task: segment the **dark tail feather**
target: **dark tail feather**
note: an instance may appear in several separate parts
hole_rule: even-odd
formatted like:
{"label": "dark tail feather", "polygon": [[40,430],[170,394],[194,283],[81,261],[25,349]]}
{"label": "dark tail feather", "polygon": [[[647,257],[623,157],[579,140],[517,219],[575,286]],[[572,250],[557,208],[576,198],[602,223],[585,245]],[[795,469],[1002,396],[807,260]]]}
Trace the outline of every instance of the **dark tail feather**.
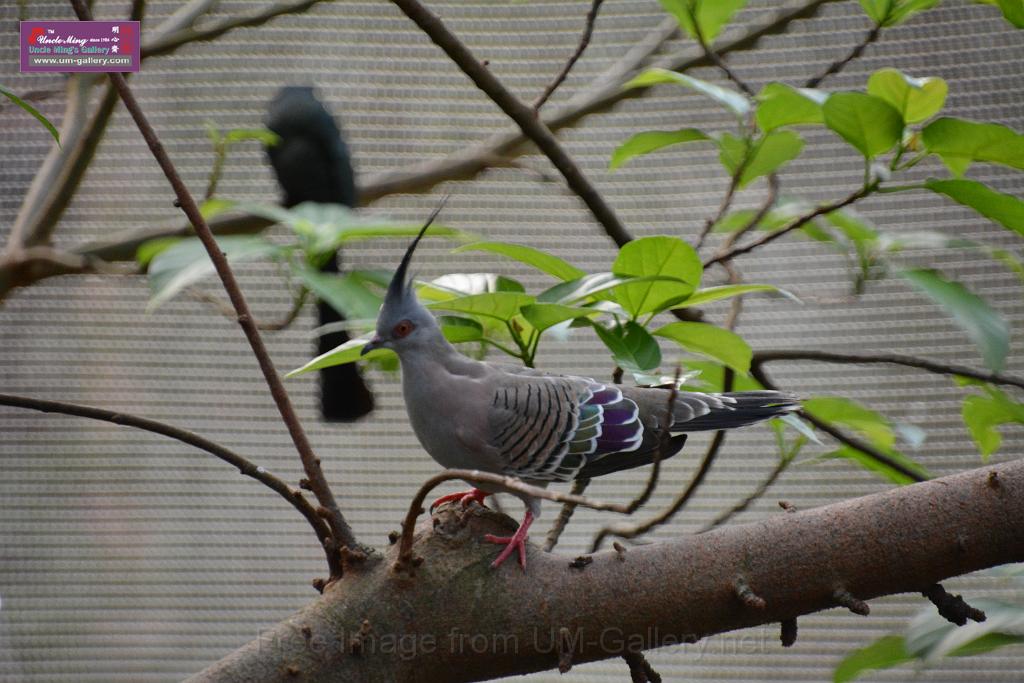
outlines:
{"label": "dark tail feather", "polygon": [[[356,364],[350,363],[324,368],[319,371],[321,416],[324,420],[330,422],[350,422],[365,416],[375,408],[373,395],[360,374]],[[318,342],[318,355],[325,353],[350,340],[348,333],[343,331],[320,335]],[[342,322],[346,319],[325,301],[318,299],[317,304],[320,325]],[[338,272],[337,254],[322,268],[323,272]]]}
{"label": "dark tail feather", "polygon": [[728,429],[740,427],[781,416],[799,409],[799,401],[792,396],[781,392],[769,391],[748,391],[719,394],[719,398],[723,399],[724,406],[720,407],[713,406],[708,414],[677,423],[673,428],[688,432],[696,431]]}
{"label": "dark tail feather", "polygon": [[[592,478],[628,469],[645,466],[652,463],[658,451],[658,447],[645,451],[630,452],[611,454],[589,462],[576,474],[576,479]],[[671,437],[667,444],[663,448],[659,461],[664,462],[681,451],[687,438],[687,434],[680,434]]]}

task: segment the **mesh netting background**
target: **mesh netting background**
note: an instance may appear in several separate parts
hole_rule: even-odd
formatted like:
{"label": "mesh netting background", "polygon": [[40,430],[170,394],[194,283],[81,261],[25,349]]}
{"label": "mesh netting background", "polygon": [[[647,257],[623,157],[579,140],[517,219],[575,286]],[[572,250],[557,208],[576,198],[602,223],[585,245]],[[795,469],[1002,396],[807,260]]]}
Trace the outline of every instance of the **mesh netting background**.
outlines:
{"label": "mesh netting background", "polygon": [[[208,456],[146,433],[70,418],[0,408],[0,680],[170,681],[199,670],[312,599],[309,579],[323,572],[322,557],[304,521],[277,497]],[[314,84],[345,127],[362,177],[440,158],[509,127],[505,117],[387,1],[335,2],[147,61],[132,82],[144,108],[194,191],[202,189],[212,158],[203,127],[208,120],[223,128],[258,125],[269,97],[283,84]],[[129,411],[195,429],[296,482],[300,474],[297,459],[238,326],[186,296],[145,315],[148,289],[139,277],[67,277],[15,292],[0,310],[0,390]],[[755,346],[898,351],[980,365],[977,350],[947,316],[895,279],[872,282],[863,297],[851,298],[845,261],[814,244],[791,239],[741,259],[746,278],[786,286],[805,303],[755,297],[746,304],[739,331]],[[713,152],[696,146],[638,160],[613,174],[605,170],[613,147],[634,131],[692,126],[723,130],[729,123],[714,103],[666,86],[560,133],[561,139],[634,233],[693,236],[717,206],[727,183]],[[862,87],[869,73],[886,65],[949,80],[948,112],[1024,129],[1021,92],[1024,45],[992,9],[952,0],[886,35],[827,87]],[[319,423],[312,379],[288,383],[345,511],[361,537],[382,546],[420,482],[438,469],[417,444],[405,417],[396,375],[371,374],[380,409],[353,427]],[[902,628],[924,602],[912,594],[874,601],[869,619],[836,610],[801,619],[798,644],[782,651],[774,625],[649,653],[666,680],[821,681],[847,651]],[[487,236],[544,248],[589,270],[607,270],[615,251],[587,213],[540,155],[526,155],[523,168],[492,169],[474,182],[447,182],[446,223]],[[979,464],[959,416],[961,393],[946,379],[899,369],[787,364],[771,366],[778,382],[804,395],[843,394],[927,431],[928,441],[916,455],[937,476]],[[530,101],[560,67],[576,41],[589,2],[478,2],[432,2],[454,29],[513,91]],[[131,228],[178,221],[171,191],[127,115],[118,107],[94,163],[56,232],[62,248]],[[813,18],[728,59],[756,88],[773,79],[798,83],[844,53],[870,27],[856,2],[829,3]],[[699,495],[677,520],[653,535],[658,539],[693,531],[748,493],[776,463],[769,431],[753,427],[732,435]],[[655,0],[618,0],[604,4],[591,47],[548,107],[559,108],[664,19]],[[958,206],[912,194],[864,201],[861,212],[889,232],[931,229],[1011,247],[1013,237]],[[779,498],[805,508],[887,488],[880,480],[844,461],[795,466],[741,521],[777,514]],[[0,109],[0,233],[6,233],[51,139],[31,118],[6,105]],[[807,130],[807,152],[783,174],[784,194],[816,200],[844,196],[860,182],[861,160],[829,132]],[[923,254],[993,303],[1019,329],[1024,322],[1019,281],[977,252]],[[482,270],[514,275],[536,290],[545,279],[487,254],[450,255],[448,244],[430,240],[417,257],[422,276]],[[278,191],[260,150],[242,144],[232,153],[220,194],[235,199],[274,200]],[[1017,681],[1024,662],[1019,647],[949,662],[921,677],[933,681]],[[548,343],[539,364],[548,369],[608,376],[608,357],[590,335],[577,334],[565,343]],[[2,7],[1,81],[19,91],[61,88],[62,76],[17,74],[16,2]],[[243,286],[259,316],[276,318],[289,304],[272,268],[243,267]],[[311,350],[312,309],[293,326],[266,338],[279,369],[301,365]],[[696,437],[682,455],[667,463],[651,508],[661,507],[686,483],[707,441]],[[405,241],[362,242],[345,255],[355,267],[394,267]],[[528,677],[536,681],[623,680],[628,674],[620,660]],[[981,574],[948,582],[969,595],[1024,599],[1012,580]],[[437,204],[435,196],[390,196],[376,205],[395,217],[418,222]],[[566,553],[583,551],[606,516],[579,511],[560,544]],[[594,482],[592,495],[620,501],[636,493],[647,474],[641,470]],[[978,166],[971,174],[1004,191],[1021,193],[1019,174]],[[63,2],[22,2],[31,18],[71,18]],[[737,26],[767,22],[780,5],[758,1],[739,14]],[[215,16],[252,12],[268,3],[224,0]],[[179,3],[150,2],[147,26],[167,17]],[[911,680],[917,675],[908,668],[868,676],[866,680]],[[45,114],[60,120],[63,95],[38,102]],[[97,2],[98,17],[120,16],[126,3]],[[1013,457],[1024,440],[1009,433],[1001,457]],[[763,190],[754,187],[738,203],[754,207]],[[694,75],[720,82],[717,72],[701,68]],[[664,53],[693,50],[677,40]],[[678,354],[666,347],[667,367]]]}

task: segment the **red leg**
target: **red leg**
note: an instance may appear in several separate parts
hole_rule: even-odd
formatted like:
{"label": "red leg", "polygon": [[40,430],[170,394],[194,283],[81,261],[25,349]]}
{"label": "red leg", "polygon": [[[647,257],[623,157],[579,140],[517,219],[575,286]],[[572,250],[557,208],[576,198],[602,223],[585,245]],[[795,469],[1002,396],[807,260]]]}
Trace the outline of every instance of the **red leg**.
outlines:
{"label": "red leg", "polygon": [[489,534],[485,535],[484,540],[491,543],[502,544],[506,546],[492,563],[491,568],[497,568],[516,550],[520,566],[525,572],[526,566],[526,541],[528,537],[528,530],[534,519],[532,512],[527,510],[523,520],[513,535],[509,537],[500,537]]}
{"label": "red leg", "polygon": [[475,501],[484,506],[484,499],[491,494],[476,488],[469,491],[462,491],[442,496],[433,501],[430,506],[431,511],[441,504],[452,501],[459,501],[463,507],[469,506],[470,502]]}

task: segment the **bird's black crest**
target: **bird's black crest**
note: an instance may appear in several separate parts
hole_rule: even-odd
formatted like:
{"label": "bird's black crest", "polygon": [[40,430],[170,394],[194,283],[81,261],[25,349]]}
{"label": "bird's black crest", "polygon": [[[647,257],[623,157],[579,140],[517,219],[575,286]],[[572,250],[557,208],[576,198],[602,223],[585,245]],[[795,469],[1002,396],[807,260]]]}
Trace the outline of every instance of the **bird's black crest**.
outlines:
{"label": "bird's black crest", "polygon": [[449,197],[445,196],[434,210],[407,249],[389,285],[385,301],[397,303],[403,299],[411,285],[411,281],[405,280],[409,264],[416,248],[421,239],[444,207]]}

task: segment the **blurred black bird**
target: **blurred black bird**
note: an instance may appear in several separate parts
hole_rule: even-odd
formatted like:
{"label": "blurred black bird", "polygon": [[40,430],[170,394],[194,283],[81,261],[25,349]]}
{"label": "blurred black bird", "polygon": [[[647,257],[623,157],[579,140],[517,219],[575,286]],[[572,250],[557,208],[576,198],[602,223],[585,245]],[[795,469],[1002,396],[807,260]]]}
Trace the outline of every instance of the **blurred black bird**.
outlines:
{"label": "blurred black bird", "polygon": [[[288,208],[307,201],[340,204],[353,209],[358,205],[358,195],[350,152],[339,126],[330,113],[316,97],[311,86],[286,86],[279,91],[269,104],[265,122],[267,127],[280,137],[278,144],[267,148],[269,159],[284,194],[283,205]],[[371,412],[374,406],[373,396],[354,363],[320,369],[321,414],[325,420],[333,422],[353,421]],[[318,343],[318,354],[324,353],[351,339],[345,331],[320,335]],[[344,321],[345,317],[323,300],[317,300],[320,325]],[[322,268],[323,272],[338,273],[340,264],[337,252]]]}

